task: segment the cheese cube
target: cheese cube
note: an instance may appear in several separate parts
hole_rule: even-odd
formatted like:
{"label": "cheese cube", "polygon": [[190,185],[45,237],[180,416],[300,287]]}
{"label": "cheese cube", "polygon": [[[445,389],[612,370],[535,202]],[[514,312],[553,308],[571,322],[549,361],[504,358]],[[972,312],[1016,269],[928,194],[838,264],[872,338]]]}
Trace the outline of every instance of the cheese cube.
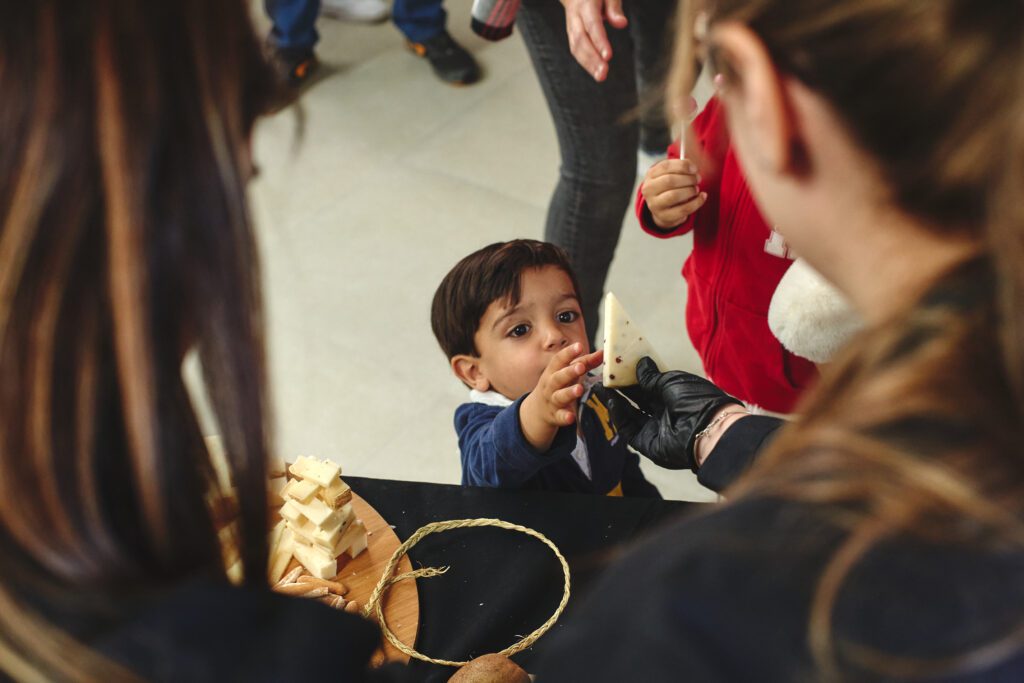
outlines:
{"label": "cheese cube", "polygon": [[355,537],[351,545],[345,550],[351,558],[355,558],[368,547],[368,536],[362,521],[358,521],[352,526],[354,527],[358,526],[359,533]]}
{"label": "cheese cube", "polygon": [[341,519],[342,525],[346,528],[355,519],[353,507],[351,503],[346,503],[336,511],[337,516]]}
{"label": "cheese cube", "polygon": [[318,526],[319,530],[325,533],[332,534],[342,529],[343,525],[346,526],[345,522],[346,520],[340,515],[338,511],[334,511],[323,523]]}
{"label": "cheese cube", "polygon": [[272,556],[280,540],[282,534],[286,527],[286,522],[283,518],[275,524],[268,536],[268,547]]}
{"label": "cheese cube", "polygon": [[312,524],[307,520],[303,524],[290,527],[297,537],[307,544],[320,546],[327,552],[333,552],[335,547],[343,533],[343,529],[340,525],[328,530],[316,526]]}
{"label": "cheese cube", "polygon": [[297,506],[298,504],[291,500],[286,500],[280,511],[281,517],[294,525],[299,525],[306,518]]}
{"label": "cheese cube", "polygon": [[296,559],[315,577],[328,580],[334,578],[337,574],[337,563],[335,558],[320,548],[296,542],[292,551]]}
{"label": "cheese cube", "polygon": [[315,525],[319,526],[324,524],[332,514],[332,510],[323,501],[318,498],[312,498],[309,503],[301,503],[294,501],[288,501],[288,504],[292,506],[296,509],[311,522]]}
{"label": "cheese cube", "polygon": [[355,520],[343,533],[333,551],[338,555],[349,550],[351,547],[360,545],[360,538],[364,539],[361,547],[365,548],[366,529],[360,520]]}
{"label": "cheese cube", "polygon": [[333,511],[326,521],[318,526],[327,531],[333,531],[338,528],[344,531],[355,518],[351,504],[347,504]]}
{"label": "cheese cube", "polygon": [[294,538],[291,528],[285,528],[281,533],[277,543],[274,547],[268,565],[268,578],[272,584],[277,583],[282,577],[291,561],[293,556]]}
{"label": "cheese cube", "polygon": [[308,523],[296,529],[298,533],[305,535],[309,542],[318,544],[337,555],[342,552],[336,548],[341,537],[355,520],[350,504],[332,514],[331,518],[320,527],[316,527]]}
{"label": "cheese cube", "polygon": [[320,488],[315,482],[309,480],[299,479],[292,479],[287,482],[282,492],[282,497],[304,503],[308,502]]}
{"label": "cheese cube", "polygon": [[341,471],[339,466],[329,461],[318,461],[305,456],[300,456],[296,461],[288,470],[296,477],[313,481],[321,486],[327,487],[331,484],[333,480],[339,477]]}
{"label": "cheese cube", "polygon": [[320,488],[317,494],[327,505],[333,508],[337,508],[349,502],[352,496],[351,488],[342,480],[339,478],[333,481],[330,486],[324,488]]}

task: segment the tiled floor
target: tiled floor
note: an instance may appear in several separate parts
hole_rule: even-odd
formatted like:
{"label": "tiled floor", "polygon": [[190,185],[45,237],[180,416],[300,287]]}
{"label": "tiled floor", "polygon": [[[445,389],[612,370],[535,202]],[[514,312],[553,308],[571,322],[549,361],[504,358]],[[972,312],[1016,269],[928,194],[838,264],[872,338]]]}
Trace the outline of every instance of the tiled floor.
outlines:
{"label": "tiled floor", "polygon": [[[449,3],[449,30],[474,53],[486,72],[482,83],[466,88],[447,87],[434,78],[427,63],[411,55],[392,25],[360,26],[321,19],[319,55],[325,64],[322,77],[303,95],[301,119],[290,109],[261,124],[254,145],[261,176],[253,185],[252,196],[264,257],[277,445],[285,457],[307,454],[332,458],[354,475],[456,483],[461,472],[451,414],[467,393],[451,374],[429,328],[429,302],[440,279],[458,259],[486,243],[518,237],[540,237],[558,166],[558,151],[547,108],[518,34],[497,44],[478,39],[469,31],[468,2]],[[686,336],[683,320],[685,289],[678,270],[691,244],[686,238],[664,241],[646,237],[628,214],[608,284],[670,363],[684,369],[697,370],[700,364]],[[709,499],[688,472],[661,471],[645,462],[645,471],[668,498]]]}

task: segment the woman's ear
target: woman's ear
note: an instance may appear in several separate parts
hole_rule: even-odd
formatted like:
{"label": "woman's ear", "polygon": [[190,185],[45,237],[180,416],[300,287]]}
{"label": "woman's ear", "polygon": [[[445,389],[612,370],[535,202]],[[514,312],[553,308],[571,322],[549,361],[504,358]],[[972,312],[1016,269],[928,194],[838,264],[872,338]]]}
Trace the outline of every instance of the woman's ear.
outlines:
{"label": "woman's ear", "polygon": [[480,367],[480,358],[468,355],[461,354],[452,357],[450,361],[453,372],[460,380],[473,389],[482,392],[488,391],[490,388],[489,380],[484,376]]}
{"label": "woman's ear", "polygon": [[765,45],[757,35],[743,24],[736,22],[724,22],[714,28],[712,40],[720,69],[725,76],[719,94],[729,113],[730,129],[736,143],[745,153],[745,162],[757,164],[763,171],[775,173],[791,172],[797,169],[802,160],[786,81],[779,73]]}

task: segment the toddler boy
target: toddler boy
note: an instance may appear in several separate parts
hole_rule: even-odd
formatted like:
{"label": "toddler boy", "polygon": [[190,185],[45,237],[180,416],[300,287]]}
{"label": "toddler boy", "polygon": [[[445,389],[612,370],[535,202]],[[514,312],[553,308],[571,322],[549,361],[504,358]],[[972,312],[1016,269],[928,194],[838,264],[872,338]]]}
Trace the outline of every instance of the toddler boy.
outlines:
{"label": "toddler boy", "polygon": [[462,259],[445,277],[434,296],[431,315],[433,331],[456,376],[470,388],[470,400],[456,409],[455,418],[463,468],[462,485],[659,497],[658,490],[641,475],[638,455],[629,451],[609,420],[600,385],[587,373],[602,363],[602,351],[590,353],[575,277],[563,251],[556,246],[531,239],[492,244]]}

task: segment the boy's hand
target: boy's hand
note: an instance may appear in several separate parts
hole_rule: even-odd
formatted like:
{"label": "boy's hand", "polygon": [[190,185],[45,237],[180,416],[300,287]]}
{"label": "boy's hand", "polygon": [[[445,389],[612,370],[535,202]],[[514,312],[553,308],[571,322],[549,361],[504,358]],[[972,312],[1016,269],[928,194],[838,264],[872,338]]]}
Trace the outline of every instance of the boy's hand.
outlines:
{"label": "boy's hand", "polygon": [[543,452],[549,449],[559,428],[573,424],[576,418],[576,402],[582,395],[584,390],[580,380],[583,375],[600,365],[603,360],[603,349],[581,357],[582,344],[575,343],[557,353],[551,360],[539,379],[535,388],[523,401],[520,407],[520,423],[525,439],[537,450]]}
{"label": "boy's hand", "polygon": [[700,177],[695,164],[688,159],[665,159],[652,166],[648,171],[643,182],[641,190],[654,222],[659,228],[668,229],[673,228],[681,224],[704,204],[708,194],[699,190]]}

